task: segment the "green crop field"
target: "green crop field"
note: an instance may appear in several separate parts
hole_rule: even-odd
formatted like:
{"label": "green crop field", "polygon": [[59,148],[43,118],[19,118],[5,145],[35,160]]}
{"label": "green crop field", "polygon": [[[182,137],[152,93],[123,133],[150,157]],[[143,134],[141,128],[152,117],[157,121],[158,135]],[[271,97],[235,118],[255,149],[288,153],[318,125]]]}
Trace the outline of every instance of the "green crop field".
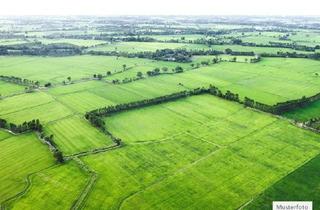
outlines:
{"label": "green crop field", "polygon": [[[83,160],[100,173],[102,177],[98,182],[87,205],[87,209],[94,209],[99,206],[105,209],[138,209],[161,209],[192,208],[194,204],[204,209],[210,206],[216,209],[226,209],[238,207],[247,200],[263,191],[266,187],[285,175],[317,154],[320,145],[316,134],[298,129],[286,122],[267,115],[247,110],[240,106],[211,96],[205,95],[156,106],[118,114],[106,118],[106,127],[116,135],[126,140],[127,146],[104,155],[96,155]],[[107,195],[103,195],[103,191],[107,186],[111,187]],[[284,133],[278,132],[283,129],[287,131]],[[309,153],[303,153],[307,148]],[[255,119],[253,123],[248,119]],[[229,202],[222,200],[227,198]],[[280,147],[282,152],[278,153]]]}
{"label": "green crop field", "polygon": [[74,116],[62,119],[49,124],[45,130],[49,133],[53,133],[55,136],[55,140],[58,145],[65,154],[69,155],[74,153],[81,152],[96,148],[107,146],[112,144],[112,140],[107,137],[97,130],[92,128],[85,120],[77,116]]}
{"label": "green crop field", "polygon": [[88,179],[87,174],[82,171],[76,164],[72,162],[62,166],[58,166],[47,169],[40,172],[31,177],[32,185],[29,190],[28,193],[20,197],[21,198],[10,203],[10,207],[17,210],[22,209],[55,209],[57,205],[62,206],[72,206],[74,201],[80,196],[82,190],[85,186],[85,181]]}
{"label": "green crop field", "polygon": [[0,201],[1,203],[13,197],[24,189],[26,183],[29,182],[27,176],[40,171],[53,165],[54,161],[51,155],[46,146],[41,143],[34,134],[22,134],[18,136],[11,136],[1,140],[0,143],[0,164],[1,168],[0,185]]}
{"label": "green crop field", "polygon": [[320,209],[320,39],[320,19],[312,16],[269,16],[179,16],[178,11],[176,16],[50,16],[0,17],[0,210],[7,210],[99,210],[141,210],[234,210],[238,209],[271,210],[273,201],[312,201],[315,209]]}
{"label": "green crop field", "polygon": [[[260,195],[251,203],[250,203],[246,209],[250,209],[253,210],[258,208],[263,209],[271,209],[271,202],[274,200],[311,200],[314,204],[313,209],[320,209],[319,203],[320,193],[319,189],[320,185],[319,174],[318,175],[320,164],[320,156],[318,155],[313,159],[308,162],[284,178],[275,183]],[[312,188],[312,190],[308,189]]]}
{"label": "green crop field", "polygon": [[0,97],[11,95],[19,93],[23,93],[25,88],[25,87],[22,86],[9,83],[8,82],[0,81]]}

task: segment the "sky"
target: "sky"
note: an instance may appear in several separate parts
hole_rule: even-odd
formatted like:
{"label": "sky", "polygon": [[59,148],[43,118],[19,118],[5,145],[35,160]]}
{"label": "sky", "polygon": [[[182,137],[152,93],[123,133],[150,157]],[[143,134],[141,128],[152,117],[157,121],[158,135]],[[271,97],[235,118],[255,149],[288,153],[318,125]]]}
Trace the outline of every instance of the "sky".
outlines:
{"label": "sky", "polygon": [[118,15],[285,15],[320,15],[320,0],[234,0],[110,0],[25,0],[2,0],[0,8],[0,15],[99,15],[103,16]]}

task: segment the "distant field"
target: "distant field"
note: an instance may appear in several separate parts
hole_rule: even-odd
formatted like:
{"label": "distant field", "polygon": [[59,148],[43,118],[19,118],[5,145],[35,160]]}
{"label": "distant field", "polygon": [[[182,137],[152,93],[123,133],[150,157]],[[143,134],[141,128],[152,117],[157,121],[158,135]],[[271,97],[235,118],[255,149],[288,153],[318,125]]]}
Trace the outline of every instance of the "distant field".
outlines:
{"label": "distant field", "polygon": [[86,47],[90,47],[104,43],[105,43],[105,41],[99,40],[93,40],[75,39],[37,39],[33,41],[39,41],[44,44],[64,43],[74,44],[74,45]]}
{"label": "distant field", "polygon": [[320,178],[319,174],[320,162],[320,156],[318,155],[313,159],[287,176],[277,182],[260,195],[255,198],[245,209],[251,210],[262,209],[271,209],[272,201],[278,200],[287,201],[313,201],[313,209],[320,209]]}
{"label": "distant field", "polygon": [[113,144],[110,138],[98,130],[94,128],[86,121],[80,117],[76,116],[72,116],[74,117],[70,117],[56,121],[47,125],[45,129],[48,134],[54,134],[54,140],[58,146],[65,155],[68,155],[93,149],[96,148],[103,147]]}
{"label": "distant field", "polygon": [[301,121],[306,121],[311,119],[320,117],[320,100],[317,101],[305,107],[299,108],[289,112],[285,113],[284,116],[286,116],[286,117]]}
{"label": "distant field", "polygon": [[208,46],[204,45],[196,44],[174,43],[153,42],[119,42],[117,43],[109,44],[90,49],[96,51],[116,51],[134,53],[134,52],[155,51],[159,49],[175,49],[182,48],[191,50],[208,49],[209,49]]}
{"label": "distant field", "polygon": [[23,44],[28,42],[27,40],[17,39],[0,39],[0,46],[10,45]]}
{"label": "distant field", "polygon": [[150,35],[145,37],[155,38],[153,39],[164,41],[173,40],[188,41],[193,40],[191,41],[202,38],[206,38],[206,36],[202,35],[194,34],[190,35],[186,34],[187,35]]}
{"label": "distant field", "polygon": [[249,46],[233,45],[215,45],[211,47],[212,49],[220,51],[224,51],[227,49],[231,49],[232,51],[251,52],[258,53],[256,54],[263,53],[270,53],[275,54],[278,52],[284,52],[282,53],[289,52],[294,52],[306,54],[312,53],[314,52],[301,51],[288,48],[264,47],[253,47]]}
{"label": "distant field", "polygon": [[[163,75],[149,78],[125,84],[117,85],[106,84],[94,81],[59,87],[50,89],[49,92],[55,95],[64,95],[60,98],[66,98],[65,103],[70,104],[79,104],[79,107],[72,106],[79,112],[88,111],[92,108],[105,104],[116,103],[120,103],[158,96],[192,88],[202,87],[206,87],[212,84],[220,88],[225,91],[228,90],[238,93],[241,97],[249,97],[261,102],[271,104],[313,95],[319,92],[319,77],[315,76],[315,73],[319,72],[318,66],[320,62],[306,59],[264,58],[261,62],[253,64],[237,62],[225,62],[193,70],[187,71],[183,73],[171,75]],[[87,92],[87,91],[98,95],[108,100],[104,102],[100,103],[101,99],[95,100],[90,100],[87,105],[81,102],[80,92]],[[127,71],[121,76],[122,72],[106,79],[110,81],[113,78],[120,78],[135,75],[137,71],[147,71],[150,67],[140,68],[137,66]],[[203,58],[205,60],[210,59],[210,56]],[[196,58],[197,62],[202,59]],[[74,97],[73,95],[73,93],[77,92]]]}
{"label": "distant field", "polygon": [[[87,209],[101,208],[106,209],[168,209],[195,208],[234,209],[239,207],[296,168],[319,153],[320,144],[317,135],[297,128],[286,122],[273,117],[246,109],[237,104],[208,95],[203,95],[159,105],[116,114],[106,118],[106,127],[117,136],[124,139],[126,146],[122,148],[102,154],[85,157],[83,160],[101,175],[86,204]],[[103,193],[107,187],[109,189],[107,194]],[[308,153],[303,152],[308,149]]]}
{"label": "distant field", "polygon": [[[42,144],[35,134],[31,133],[23,134],[24,135],[12,136],[4,140],[0,140],[0,203],[22,191],[27,183],[26,182],[27,175],[34,173],[49,167],[54,164],[54,160],[46,145]],[[2,136],[2,132],[0,129],[0,137]]]}
{"label": "distant field", "polygon": [[[128,68],[137,66],[152,65],[156,65],[156,61],[146,59],[114,57],[110,56],[79,56],[57,57],[46,57],[12,56],[8,57],[0,56],[0,66],[2,75],[15,76],[32,80],[37,80],[43,83],[48,82],[61,84],[63,81],[67,81],[67,77],[71,76],[72,80],[78,80],[82,78],[92,78],[94,74],[102,74],[104,75],[109,71],[113,73],[123,70],[123,64]],[[180,64],[172,62],[167,62],[167,66],[176,66]]]}
{"label": "distant field", "polygon": [[169,88],[179,87],[184,89],[200,87],[206,87],[212,84],[226,91],[227,90],[237,93],[242,97],[246,96],[254,99],[260,102],[271,104],[279,102],[313,95],[319,92],[319,78],[314,74],[319,71],[318,67],[319,61],[300,59],[270,58],[264,58],[261,62],[253,64],[245,63],[237,63],[225,62],[207,67],[203,67],[198,69],[179,74],[171,75],[164,75],[138,81],[128,84],[123,85],[120,87],[130,87],[131,90],[140,85],[145,85],[146,88],[141,90],[140,93],[148,91],[151,87],[156,89],[161,90],[160,86],[165,86]]}

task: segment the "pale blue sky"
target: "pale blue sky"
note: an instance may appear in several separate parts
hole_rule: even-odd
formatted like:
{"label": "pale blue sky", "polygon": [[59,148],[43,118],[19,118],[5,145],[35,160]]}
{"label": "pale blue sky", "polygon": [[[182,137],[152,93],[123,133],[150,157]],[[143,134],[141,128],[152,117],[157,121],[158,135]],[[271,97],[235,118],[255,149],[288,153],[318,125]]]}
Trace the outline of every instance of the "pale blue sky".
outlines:
{"label": "pale blue sky", "polygon": [[232,0],[110,0],[25,0],[2,0],[0,8],[0,15],[239,15],[320,15],[320,0]]}

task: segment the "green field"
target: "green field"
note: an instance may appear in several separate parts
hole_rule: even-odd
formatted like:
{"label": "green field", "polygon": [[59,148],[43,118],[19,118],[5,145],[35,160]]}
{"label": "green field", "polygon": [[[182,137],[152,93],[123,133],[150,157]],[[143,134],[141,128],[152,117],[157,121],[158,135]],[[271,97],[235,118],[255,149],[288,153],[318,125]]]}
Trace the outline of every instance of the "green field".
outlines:
{"label": "green field", "polygon": [[76,45],[82,47],[90,47],[105,43],[105,41],[99,40],[93,40],[75,39],[35,39],[34,41],[40,42],[44,44],[51,44],[62,43],[66,43]]}
{"label": "green field", "polygon": [[[320,100],[311,102],[320,91],[320,45],[320,21],[318,17],[275,16],[182,16],[177,14],[173,16],[47,16],[0,17],[0,74],[3,78],[0,82],[0,210],[83,210],[185,210],[233,210],[237,209],[270,210],[273,201],[313,201],[314,209],[320,209],[320,122],[314,118],[320,118]],[[295,50],[290,48],[243,46],[247,43],[267,46],[272,42],[296,45],[307,51],[311,46],[316,52]],[[301,107],[299,99],[303,99],[308,105]]]}
{"label": "green field", "polygon": [[66,118],[62,119],[49,124],[46,128],[46,132],[50,134],[54,134],[55,138],[55,141],[64,154],[69,155],[76,153],[94,149],[95,148],[104,147],[112,144],[112,140],[99,131],[91,127],[91,125],[79,116],[73,116]]}
{"label": "green field", "polygon": [[[115,150],[105,154],[90,156],[82,159],[102,176],[89,198],[85,208],[90,209],[102,208],[107,209],[162,209],[197,208],[233,209],[239,207],[252,197],[257,195],[270,185],[286,175],[317,154],[320,146],[317,135],[310,132],[301,130],[286,122],[270,116],[249,110],[230,102],[207,95],[203,95],[155,106],[117,114],[106,118],[106,125],[108,129],[121,138],[125,139],[126,146],[121,149]],[[107,194],[102,193],[106,187],[110,189]]]}
{"label": "green field", "polygon": [[[0,141],[0,175],[0,203],[1,203],[10,198],[11,198],[23,190],[27,184],[27,176],[45,169],[53,165],[54,165],[54,160],[46,145],[45,145],[40,142],[35,134],[28,133],[23,135],[9,137]],[[2,136],[1,131],[0,136]]]}
{"label": "green field", "polygon": [[86,175],[75,163],[71,162],[62,166],[57,166],[37,173],[31,177],[32,185],[26,194],[20,197],[21,198],[9,204],[11,209],[54,209],[58,206],[65,207],[72,206],[73,202],[78,198],[82,190],[85,186],[85,181],[88,179]]}
{"label": "green field", "polygon": [[155,51],[159,49],[183,49],[196,50],[209,49],[209,47],[205,45],[195,44],[175,43],[152,42],[151,42],[120,42],[116,43],[109,44],[105,45],[90,49],[96,51],[112,51],[127,52],[131,53],[138,52],[151,51]]}
{"label": "green field", "polygon": [[313,209],[319,209],[320,197],[320,181],[319,177],[320,159],[319,155],[313,159],[284,178],[280,180],[270,187],[260,195],[251,203],[245,208],[253,210],[258,209],[271,209],[272,201],[277,200],[297,201],[301,200],[309,201],[313,201]]}
{"label": "green field", "polygon": [[[43,83],[48,82],[61,84],[63,81],[67,81],[67,77],[71,76],[72,80],[79,80],[83,78],[93,78],[93,74],[101,74],[105,75],[109,70],[112,73],[123,70],[123,65],[125,64],[127,68],[141,66],[150,65],[154,66],[157,64],[152,64],[156,61],[146,59],[114,57],[98,56],[79,56],[57,57],[40,57],[16,56],[10,57],[2,56],[0,59],[1,74],[10,76],[12,75],[31,80],[37,80]],[[180,65],[172,62],[167,62],[165,65],[172,66]],[[164,65],[163,61],[159,66]]]}
{"label": "green field", "polygon": [[26,87],[22,86],[6,82],[2,81],[0,81],[0,97],[11,95],[19,93],[23,93],[25,88]]}

